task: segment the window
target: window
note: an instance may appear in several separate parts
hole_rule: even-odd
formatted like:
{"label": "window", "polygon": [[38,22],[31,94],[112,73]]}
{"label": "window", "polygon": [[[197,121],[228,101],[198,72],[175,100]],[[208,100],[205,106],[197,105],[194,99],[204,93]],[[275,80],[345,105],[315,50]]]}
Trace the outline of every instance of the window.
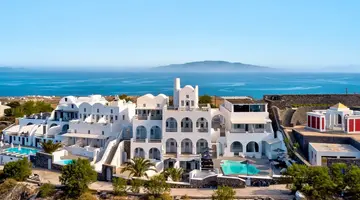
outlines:
{"label": "window", "polygon": [[82,118],[82,114],[80,114],[80,118]]}
{"label": "window", "polygon": [[160,110],[157,110],[156,113],[158,116],[160,114]]}
{"label": "window", "polygon": [[122,119],[125,120],[125,115],[122,115]]}
{"label": "window", "polygon": [[192,100],[191,102],[191,106],[194,106],[194,101]]}
{"label": "window", "polygon": [[72,103],[71,107],[74,108],[74,105]]}
{"label": "window", "polygon": [[88,134],[90,134],[90,130],[88,130]]}
{"label": "window", "polygon": [[157,104],[158,109],[160,106],[160,104]]}
{"label": "window", "polygon": [[186,98],[189,98],[189,95],[186,95]]}
{"label": "window", "polygon": [[249,111],[252,112],[265,112],[265,105],[250,105],[249,107]]}
{"label": "window", "polygon": [[234,105],[233,108],[234,108],[234,112],[249,112],[249,105]]}
{"label": "window", "polygon": [[111,114],[110,119],[111,123],[113,120],[113,116]]}
{"label": "window", "polygon": [[102,135],[104,135],[104,131],[102,131]]}
{"label": "window", "polygon": [[256,124],[255,127],[257,129],[263,129],[264,128],[264,124]]}
{"label": "window", "polygon": [[84,108],[84,112],[86,112],[86,108]]}
{"label": "window", "polygon": [[143,107],[146,107],[146,104],[143,104]]}
{"label": "window", "polygon": [[67,102],[67,98],[65,98],[66,103]]}
{"label": "window", "polygon": [[184,106],[184,101],[182,100],[181,102],[181,106]]}
{"label": "window", "polygon": [[113,111],[111,108],[111,111],[110,109],[112,115]]}
{"label": "window", "polygon": [[74,133],[77,133],[77,130],[75,128]]}
{"label": "window", "polygon": [[118,116],[115,116],[115,120],[118,120]]}
{"label": "window", "polygon": [[97,113],[99,113],[99,109],[97,109]]}

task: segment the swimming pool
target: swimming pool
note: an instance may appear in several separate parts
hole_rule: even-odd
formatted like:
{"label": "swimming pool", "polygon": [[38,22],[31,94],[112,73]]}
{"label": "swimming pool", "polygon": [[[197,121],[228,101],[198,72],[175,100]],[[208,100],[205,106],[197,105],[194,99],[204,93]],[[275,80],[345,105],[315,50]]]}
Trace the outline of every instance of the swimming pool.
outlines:
{"label": "swimming pool", "polygon": [[17,147],[12,147],[14,148],[9,148],[5,149],[5,152],[8,153],[13,153],[25,155],[34,155],[40,150],[30,148],[22,147],[20,149]]}
{"label": "swimming pool", "polygon": [[66,165],[70,164],[74,161],[70,159],[65,159],[63,160],[59,160],[53,163],[56,163],[54,164]]}
{"label": "swimming pool", "polygon": [[255,175],[259,173],[260,171],[254,165],[243,163],[239,161],[224,160],[222,164],[221,165],[222,170],[225,175],[233,175],[240,174],[251,175]]}

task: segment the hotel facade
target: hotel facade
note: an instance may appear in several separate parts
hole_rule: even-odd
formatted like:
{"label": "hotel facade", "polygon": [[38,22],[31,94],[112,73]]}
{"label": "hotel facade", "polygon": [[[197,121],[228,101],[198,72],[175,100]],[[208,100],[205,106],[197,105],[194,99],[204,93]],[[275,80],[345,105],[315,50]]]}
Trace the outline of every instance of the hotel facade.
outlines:
{"label": "hotel facade", "polygon": [[[201,169],[201,154],[205,151],[211,152],[213,158],[225,158],[237,156],[263,158],[270,158],[274,156],[272,150],[278,146],[282,146],[283,141],[275,136],[272,128],[266,102],[258,101],[248,97],[223,97],[223,103],[217,108],[212,108],[210,104],[203,105],[199,104],[199,87],[187,85],[181,88],[180,79],[176,78],[174,83],[172,103],[169,97],[163,94],[156,95],[148,94],[138,97],[136,103],[128,102],[116,98],[110,102],[100,95],[92,95],[88,97],[78,97],[68,96],[61,99],[56,109],[50,114],[41,114],[20,118],[18,124],[10,126],[4,130],[4,141],[9,144],[40,148],[40,142],[50,140],[63,143],[67,154],[77,155],[90,159],[96,170],[100,171],[103,164],[107,164],[119,167],[130,158],[141,157],[151,160],[156,163],[158,171],[170,167],[181,167],[188,171],[195,169]],[[127,141],[130,145],[129,151],[125,146]]]}

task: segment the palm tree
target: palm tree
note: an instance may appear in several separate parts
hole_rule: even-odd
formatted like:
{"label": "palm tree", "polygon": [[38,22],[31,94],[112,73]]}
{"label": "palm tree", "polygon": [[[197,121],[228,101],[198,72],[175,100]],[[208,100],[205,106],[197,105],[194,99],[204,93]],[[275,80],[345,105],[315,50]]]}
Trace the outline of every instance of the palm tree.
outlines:
{"label": "palm tree", "polygon": [[62,145],[61,143],[53,143],[53,141],[51,140],[46,141],[48,142],[40,142],[40,144],[42,147],[45,153],[51,154],[63,146]]}
{"label": "palm tree", "polygon": [[172,180],[173,181],[177,182],[181,180],[183,172],[183,169],[181,168],[167,168],[163,173],[163,174],[166,178],[170,177]]}
{"label": "palm tree", "polygon": [[132,158],[129,162],[125,163],[125,167],[121,169],[121,173],[125,173],[123,172],[128,171],[130,172],[129,176],[142,177],[144,176],[147,177],[146,171],[151,170],[156,172],[156,169],[155,169],[151,167],[155,167],[155,164],[144,158],[138,157]]}

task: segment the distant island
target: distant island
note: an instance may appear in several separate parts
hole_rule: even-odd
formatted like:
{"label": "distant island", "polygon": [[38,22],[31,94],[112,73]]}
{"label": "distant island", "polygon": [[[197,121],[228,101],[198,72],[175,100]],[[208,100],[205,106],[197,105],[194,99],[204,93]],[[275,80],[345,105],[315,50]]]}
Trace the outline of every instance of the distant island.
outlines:
{"label": "distant island", "polygon": [[170,72],[263,72],[275,70],[272,68],[248,64],[246,64],[238,62],[216,61],[195,61],[197,62],[192,62],[181,64],[174,64],[163,66],[161,66],[153,68],[153,69],[157,71]]}

